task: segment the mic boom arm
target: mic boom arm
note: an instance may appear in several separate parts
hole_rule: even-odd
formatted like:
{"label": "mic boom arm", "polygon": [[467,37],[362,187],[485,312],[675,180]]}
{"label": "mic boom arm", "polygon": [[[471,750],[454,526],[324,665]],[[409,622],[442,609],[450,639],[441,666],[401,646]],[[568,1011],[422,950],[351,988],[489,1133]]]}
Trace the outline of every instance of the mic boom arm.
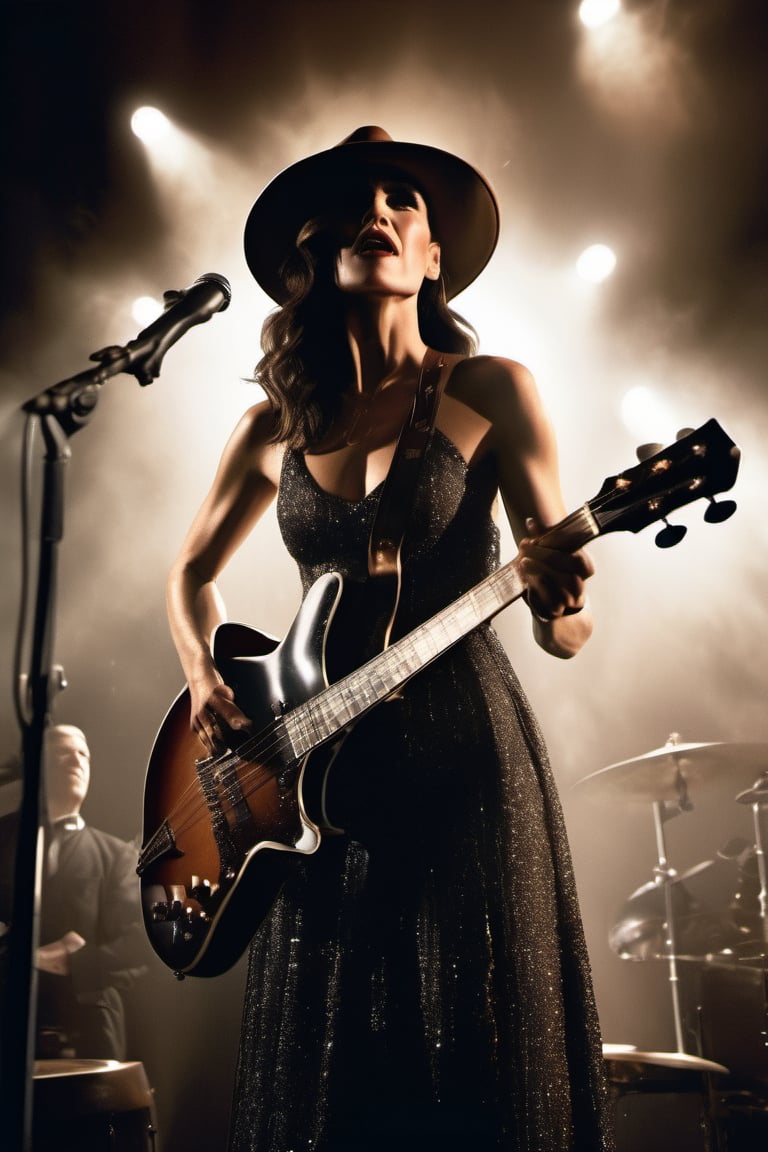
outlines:
{"label": "mic boom arm", "polygon": [[209,273],[196,280],[187,290],[174,290],[164,293],[165,311],[126,346],[109,346],[89,356],[97,365],[49,387],[23,405],[23,410],[34,415],[53,415],[61,424],[70,435],[86,422],[97,402],[97,390],[109,377],[124,372],[134,375],[140,385],[147,386],[159,375],[162,360],[167,350],[191,327],[208,320],[215,312],[225,310],[231,301],[231,289],[227,279],[215,273]]}

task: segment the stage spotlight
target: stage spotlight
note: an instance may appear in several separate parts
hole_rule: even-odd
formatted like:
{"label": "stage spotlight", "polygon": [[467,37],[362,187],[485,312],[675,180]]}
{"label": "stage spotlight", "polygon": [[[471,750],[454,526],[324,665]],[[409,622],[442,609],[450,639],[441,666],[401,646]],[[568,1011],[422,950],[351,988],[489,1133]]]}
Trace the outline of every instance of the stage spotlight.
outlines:
{"label": "stage spotlight", "polygon": [[155,144],[167,135],[171,127],[170,121],[160,110],[150,106],[144,106],[137,109],[131,117],[131,128],[135,135],[147,145]]}
{"label": "stage spotlight", "polygon": [[606,23],[616,15],[620,9],[619,0],[583,0],[579,9],[579,18],[584,25],[589,28],[597,28]]}
{"label": "stage spotlight", "polygon": [[677,426],[674,416],[668,405],[654,388],[645,384],[638,384],[628,388],[621,401],[621,416],[626,429],[640,442],[668,442],[673,440]]}
{"label": "stage spotlight", "polygon": [[584,250],[578,259],[576,267],[580,277],[593,283],[601,283],[614,271],[616,264],[616,257],[614,253],[608,246],[601,244],[595,244]]}
{"label": "stage spotlight", "polygon": [[150,296],[141,296],[134,300],[131,310],[132,318],[142,329],[150,324],[162,314],[164,310],[163,304],[156,299]]}

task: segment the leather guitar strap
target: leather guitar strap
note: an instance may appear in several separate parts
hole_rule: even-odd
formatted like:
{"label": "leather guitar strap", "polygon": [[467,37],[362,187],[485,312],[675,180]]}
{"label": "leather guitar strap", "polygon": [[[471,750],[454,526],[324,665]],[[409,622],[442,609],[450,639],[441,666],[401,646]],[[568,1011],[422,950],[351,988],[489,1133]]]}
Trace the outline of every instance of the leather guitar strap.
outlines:
{"label": "leather guitar strap", "polygon": [[381,492],[369,541],[368,568],[370,577],[399,576],[401,550],[425,453],[431,438],[440,397],[452,367],[461,357],[427,349],[421,367],[419,381],[411,413],[401,432],[390,467]]}

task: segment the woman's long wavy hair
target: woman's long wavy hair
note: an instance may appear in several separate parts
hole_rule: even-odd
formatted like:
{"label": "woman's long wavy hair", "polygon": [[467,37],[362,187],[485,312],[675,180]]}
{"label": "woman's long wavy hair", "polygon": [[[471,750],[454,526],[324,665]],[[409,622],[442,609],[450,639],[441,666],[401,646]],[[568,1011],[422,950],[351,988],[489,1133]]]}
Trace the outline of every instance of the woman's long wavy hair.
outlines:
{"label": "woman's long wavy hair", "polygon": [[[320,441],[339,410],[342,395],[352,379],[353,365],[345,330],[342,295],[335,287],[335,262],[339,245],[338,232],[324,217],[309,221],[299,233],[295,249],[281,271],[289,295],[284,305],[267,317],[262,328],[263,356],[255,368],[255,381],[261,385],[274,409],[274,441],[302,451]],[[471,355],[476,351],[476,333],[465,321],[448,307],[442,276],[437,282],[425,279],[418,296],[419,333],[426,344],[438,351]]]}

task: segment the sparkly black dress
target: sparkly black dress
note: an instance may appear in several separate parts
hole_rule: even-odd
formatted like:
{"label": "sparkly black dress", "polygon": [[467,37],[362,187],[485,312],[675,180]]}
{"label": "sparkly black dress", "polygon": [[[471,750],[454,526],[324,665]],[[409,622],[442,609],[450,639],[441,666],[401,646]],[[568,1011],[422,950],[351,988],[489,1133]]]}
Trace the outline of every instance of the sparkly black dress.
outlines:
{"label": "sparkly black dress", "polygon": [[[252,943],[230,1138],[236,1152],[545,1152],[590,1152],[611,1147],[605,1127],[600,1039],[563,820],[539,729],[495,632],[483,626],[411,681],[401,699],[382,704],[357,725],[342,747],[331,778],[330,814],[348,830],[345,837],[326,837],[317,855],[302,860]],[[498,566],[498,534],[490,514],[498,483],[491,457],[469,470],[457,449],[438,431],[427,457],[408,536],[398,630],[403,633],[455,599]],[[284,541],[300,567],[305,589],[328,569],[362,579],[378,490],[359,502],[328,495],[314,482],[301,455],[288,451],[277,506]]]}

